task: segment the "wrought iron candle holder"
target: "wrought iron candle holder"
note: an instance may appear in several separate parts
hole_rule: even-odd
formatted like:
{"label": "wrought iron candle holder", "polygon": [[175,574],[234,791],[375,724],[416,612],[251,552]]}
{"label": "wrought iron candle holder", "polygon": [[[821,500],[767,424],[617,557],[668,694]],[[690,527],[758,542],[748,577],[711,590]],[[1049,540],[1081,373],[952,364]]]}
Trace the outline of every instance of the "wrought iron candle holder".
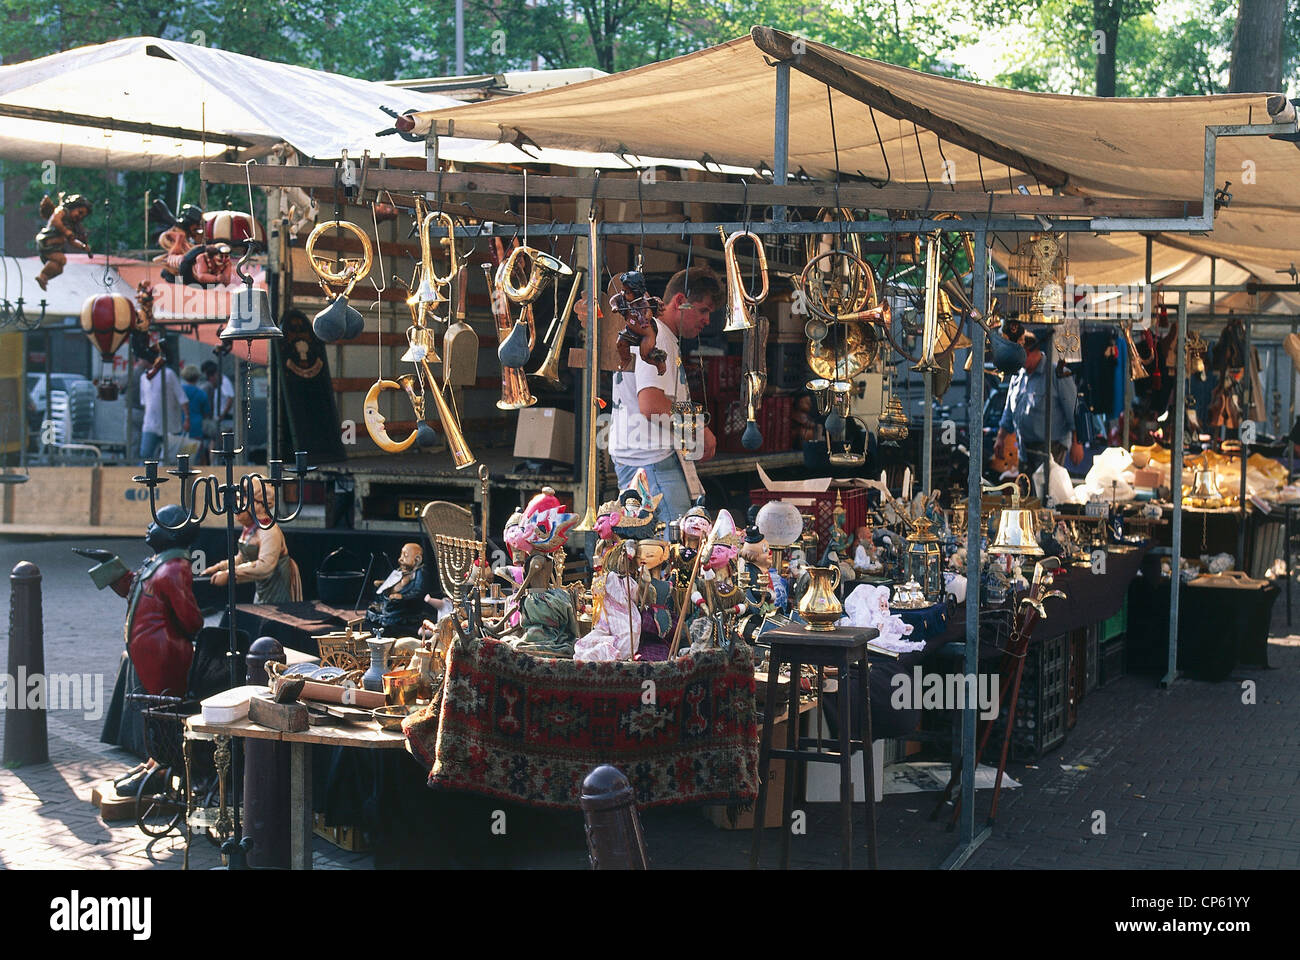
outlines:
{"label": "wrought iron candle holder", "polygon": [[[180,482],[179,504],[186,520],[176,525],[165,524],[159,518],[157,510],[157,488],[169,479],[158,475],[159,460],[145,461],[145,474],[132,479],[148,487],[151,516],[155,522],[169,530],[181,530],[193,523],[200,524],[209,516],[224,516],[226,521],[226,557],[228,565],[227,596],[227,619],[229,627],[229,666],[231,688],[239,684],[238,668],[240,663],[236,624],[236,579],[234,573],[237,563],[235,517],[246,511],[260,529],[269,529],[273,524],[289,522],[297,517],[302,507],[301,485],[305,475],[316,468],[307,466],[305,451],[296,451],[294,468],[286,475],[281,460],[269,460],[269,479],[257,474],[247,474],[236,479],[234,473],[235,459],[243,453],[243,447],[235,448],[233,432],[223,432],[221,447],[213,450],[213,455],[225,468],[224,482],[216,475],[201,475],[200,471],[191,468],[189,455],[177,455],[177,468],[166,470]],[[231,840],[222,846],[232,866],[241,865],[248,845],[241,843],[238,805],[234,805],[234,830]],[[281,514],[281,487],[297,482],[299,495],[292,511]],[[267,516],[264,522],[253,506],[259,499]],[[267,497],[266,491],[268,484],[274,491],[274,507]]]}

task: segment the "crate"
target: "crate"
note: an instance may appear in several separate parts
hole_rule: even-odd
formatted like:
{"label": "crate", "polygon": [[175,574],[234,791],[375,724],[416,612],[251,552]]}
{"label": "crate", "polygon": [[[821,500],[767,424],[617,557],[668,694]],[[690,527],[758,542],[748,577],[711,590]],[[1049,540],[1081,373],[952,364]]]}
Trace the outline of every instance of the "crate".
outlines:
{"label": "crate", "polygon": [[768,395],[763,398],[758,415],[758,422],[764,440],[760,449],[764,453],[789,451],[791,447],[791,417],[793,398],[788,395]]}
{"label": "crate", "polygon": [[735,393],[741,389],[743,374],[742,358],[738,356],[709,356],[704,359],[707,390],[710,396],[721,396]]}
{"label": "crate", "polygon": [[1068,685],[1069,693],[1067,715],[1067,729],[1073,729],[1077,722],[1078,708],[1085,694],[1086,674],[1086,660],[1088,636],[1090,631],[1085,628],[1073,632],[1070,636],[1070,658],[1068,674]]}
{"label": "crate", "polygon": [[860,488],[831,488],[822,492],[787,494],[774,492],[764,488],[750,489],[751,505],[760,506],[770,501],[786,499],[812,502],[812,506],[800,506],[801,511],[814,513],[815,528],[822,548],[826,544],[833,519],[834,509],[837,493],[841,496],[846,515],[845,530],[851,538],[857,528],[865,523],[867,511],[867,491]]}
{"label": "crate", "polygon": [[327,826],[324,814],[318,813],[313,813],[313,830],[316,835],[347,852],[366,852],[370,849],[360,829],[354,826]]}
{"label": "crate", "polygon": [[1128,599],[1126,594],[1120,610],[1115,614],[1101,623],[1101,633],[1099,639],[1102,644],[1115,637],[1124,635],[1127,631],[1128,609]]}
{"label": "crate", "polygon": [[1125,674],[1125,651],[1126,641],[1125,637],[1121,636],[1108,640],[1100,645],[1100,655],[1098,677],[1099,686],[1103,687]]}
{"label": "crate", "polygon": [[1012,757],[1017,760],[1037,760],[1066,739],[1069,702],[1069,685],[1071,642],[1068,634],[1031,644],[1026,659],[1011,746]]}

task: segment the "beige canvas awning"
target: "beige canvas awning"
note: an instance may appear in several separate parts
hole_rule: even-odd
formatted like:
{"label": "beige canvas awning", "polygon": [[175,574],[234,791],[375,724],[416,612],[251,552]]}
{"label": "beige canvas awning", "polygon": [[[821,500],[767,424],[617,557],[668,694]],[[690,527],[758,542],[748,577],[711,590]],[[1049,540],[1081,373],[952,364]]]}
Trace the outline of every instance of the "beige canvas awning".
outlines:
{"label": "beige canvas awning", "polygon": [[[860,57],[805,40],[807,57],[817,61],[820,79],[807,74],[791,61],[788,169],[828,180],[840,172],[945,190],[944,173],[957,189],[1008,193],[1023,184],[1034,193],[1052,186],[1082,195],[1201,200],[1206,125],[1268,123],[1267,94],[1131,99],[1081,97],[1016,91],[935,76]],[[435,120],[455,120],[455,136],[494,139],[522,134],[541,146],[699,158],[746,166],[772,166],[776,72],[760,43],[775,50],[796,40],[783,32],[757,27],[750,35],[691,54],[562,88],[419,114],[424,130]],[[1170,271],[1202,253],[1274,271],[1300,259],[1300,151],[1295,144],[1261,137],[1218,139],[1215,184],[1231,181],[1232,205],[1220,211],[1213,234],[1202,236],[1177,235],[1177,253],[1160,253],[1161,270]],[[1093,282],[1144,269],[1144,241],[1115,234],[1072,246],[1072,269]],[[861,99],[841,90],[868,91]]]}

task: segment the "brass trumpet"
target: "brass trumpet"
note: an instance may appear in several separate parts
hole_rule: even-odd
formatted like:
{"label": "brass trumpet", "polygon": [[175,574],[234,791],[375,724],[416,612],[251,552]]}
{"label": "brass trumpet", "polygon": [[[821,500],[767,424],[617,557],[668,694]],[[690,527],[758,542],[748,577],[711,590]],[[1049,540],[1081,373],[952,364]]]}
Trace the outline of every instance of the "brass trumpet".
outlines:
{"label": "brass trumpet", "polygon": [[581,279],[585,271],[581,268],[574,268],[574,281],[571,286],[565,306],[561,315],[553,319],[548,335],[551,339],[547,355],[538,370],[531,375],[541,379],[554,389],[558,389],[563,385],[559,375],[560,354],[563,347],[568,324],[571,318],[581,283]]}
{"label": "brass trumpet", "polygon": [[[754,326],[752,311],[767,298],[769,290],[769,283],[765,253],[761,240],[757,235],[747,231],[739,231],[728,236],[720,225],[718,231],[723,240],[723,250],[726,274],[727,294],[726,321],[724,332],[746,331]],[[749,239],[754,245],[761,278],[761,289],[755,294],[745,288],[734,250],[736,242],[742,239]]]}

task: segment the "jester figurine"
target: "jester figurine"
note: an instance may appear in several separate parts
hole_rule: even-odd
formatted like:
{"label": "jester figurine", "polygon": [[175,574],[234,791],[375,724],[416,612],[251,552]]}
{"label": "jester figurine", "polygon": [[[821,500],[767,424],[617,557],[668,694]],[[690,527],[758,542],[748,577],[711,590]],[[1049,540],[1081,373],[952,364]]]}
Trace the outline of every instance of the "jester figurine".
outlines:
{"label": "jester figurine", "polygon": [[649,496],[648,478],[644,470],[638,470],[631,485],[620,493],[619,501],[603,504],[598,513],[597,530],[601,542],[596,554],[599,571],[593,579],[593,626],[591,631],[577,641],[574,650],[574,660],[624,660],[633,658],[639,650],[643,620],[638,559],[638,540],[651,538],[655,528],[655,513],[662,495]]}
{"label": "jester figurine", "polygon": [[[192,639],[203,625],[203,617],[194,598],[190,549],[200,533],[198,523],[185,523],[187,515],[178,505],[166,505],[157,510],[157,520],[148,526],[145,541],[155,552],[134,571],[129,570],[120,558],[108,550],[74,548],[78,554],[98,562],[88,573],[99,590],[109,587],[128,600],[124,631],[126,649],[100,741],[121,746],[141,757],[147,756],[142,716],[134,701],[127,701],[127,694],[141,693],[187,697],[194,650]],[[120,795],[133,791],[148,772],[144,764],[116,782]]]}
{"label": "jester figurine", "polygon": [[60,192],[58,205],[47,195],[42,198],[39,209],[40,215],[47,218],[47,223],[37,234],[35,240],[43,267],[35,280],[42,290],[47,290],[48,282],[62,273],[67,262],[67,254],[69,247],[87,254],[91,252],[83,221],[91,213],[91,202],[81,194],[64,195]]}
{"label": "jester figurine", "polygon": [[511,580],[518,576],[517,588],[508,601],[498,632],[485,631],[508,642],[517,649],[537,656],[570,657],[578,629],[572,594],[561,585],[561,564],[568,533],[580,519],[558,500],[552,488],[546,487],[509,521],[504,535],[514,558],[523,563],[510,569]]}

